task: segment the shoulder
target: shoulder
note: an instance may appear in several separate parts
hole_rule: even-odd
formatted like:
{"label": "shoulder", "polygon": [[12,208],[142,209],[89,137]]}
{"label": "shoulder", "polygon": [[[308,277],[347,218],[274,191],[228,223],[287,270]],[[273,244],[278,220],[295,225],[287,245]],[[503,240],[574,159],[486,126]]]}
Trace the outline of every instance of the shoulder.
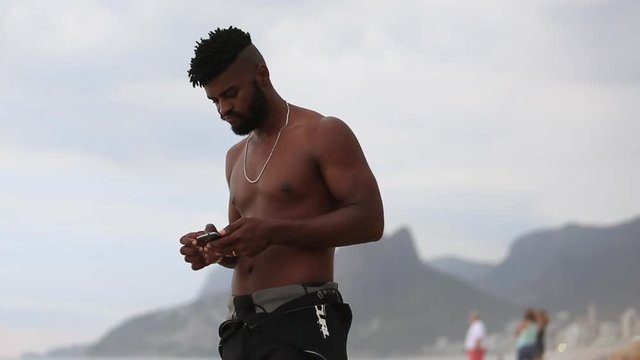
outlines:
{"label": "shoulder", "polygon": [[313,130],[317,136],[324,136],[347,135],[351,135],[353,134],[351,130],[347,124],[342,120],[336,117],[332,116],[322,116],[317,120]]}
{"label": "shoulder", "polygon": [[355,136],[347,124],[342,120],[334,116],[326,116],[317,112],[316,111],[296,106],[295,109],[296,120],[292,127],[298,133],[299,139],[306,139],[309,145],[315,147],[325,145],[335,144],[340,139],[355,139]]}
{"label": "shoulder", "polygon": [[245,146],[247,140],[247,136],[232,146],[227,152],[226,157],[227,163],[232,163],[236,161],[242,152]]}
{"label": "shoulder", "polygon": [[234,145],[227,151],[225,163],[225,172],[228,181],[230,179],[231,173],[234,166],[236,164],[244,150],[247,139],[246,137]]}
{"label": "shoulder", "polygon": [[292,115],[294,110],[298,121],[296,121],[296,126],[300,126],[302,128],[312,136],[326,134],[330,134],[338,132],[351,132],[347,124],[339,118],[332,116],[327,116],[310,109],[291,105],[292,107]]}
{"label": "shoulder", "polygon": [[312,146],[317,150],[317,149],[334,150],[341,150],[340,147],[345,146],[350,147],[354,145],[359,146],[356,136],[346,122],[334,116],[321,116],[314,121],[310,127],[309,134]]}
{"label": "shoulder", "polygon": [[311,153],[313,158],[318,161],[329,161],[337,164],[339,163],[345,166],[350,166],[359,161],[363,156],[361,147],[355,135],[347,124],[340,119],[332,116],[322,116],[314,125],[309,136]]}
{"label": "shoulder", "polygon": [[295,116],[290,131],[295,134],[294,138],[300,147],[308,150],[311,157],[314,161],[321,163],[325,163],[329,162],[335,164],[341,163],[347,166],[352,165],[362,160],[364,156],[358,140],[346,122],[334,116],[327,116],[312,110],[296,106],[292,108],[292,116]]}
{"label": "shoulder", "polygon": [[227,157],[231,156],[232,157],[237,156],[241,153],[244,148],[244,145],[247,141],[248,136],[245,136],[244,138],[236,143],[227,150]]}

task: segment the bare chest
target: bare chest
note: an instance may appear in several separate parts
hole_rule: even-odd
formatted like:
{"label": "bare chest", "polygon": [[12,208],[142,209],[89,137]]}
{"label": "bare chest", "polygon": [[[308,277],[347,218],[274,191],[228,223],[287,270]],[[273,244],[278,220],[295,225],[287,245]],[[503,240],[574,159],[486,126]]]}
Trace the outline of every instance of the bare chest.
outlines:
{"label": "bare chest", "polygon": [[[265,216],[269,217],[312,204],[327,203],[330,197],[323,183],[321,174],[309,152],[304,146],[293,147],[284,145],[272,154],[270,161],[264,165],[268,156],[268,151],[260,151],[248,152],[246,162],[244,153],[238,158],[233,167],[230,179],[230,191],[231,201],[242,217],[251,216]],[[254,183],[250,182],[259,179]]]}

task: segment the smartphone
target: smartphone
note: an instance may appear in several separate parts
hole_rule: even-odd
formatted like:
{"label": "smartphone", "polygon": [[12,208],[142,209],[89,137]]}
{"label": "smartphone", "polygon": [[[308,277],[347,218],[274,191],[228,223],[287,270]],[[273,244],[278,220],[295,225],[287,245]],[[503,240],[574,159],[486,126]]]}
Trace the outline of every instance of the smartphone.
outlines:
{"label": "smartphone", "polygon": [[214,241],[220,238],[222,236],[217,232],[208,232],[196,237],[196,239],[198,243],[198,245],[203,246],[212,241]]}

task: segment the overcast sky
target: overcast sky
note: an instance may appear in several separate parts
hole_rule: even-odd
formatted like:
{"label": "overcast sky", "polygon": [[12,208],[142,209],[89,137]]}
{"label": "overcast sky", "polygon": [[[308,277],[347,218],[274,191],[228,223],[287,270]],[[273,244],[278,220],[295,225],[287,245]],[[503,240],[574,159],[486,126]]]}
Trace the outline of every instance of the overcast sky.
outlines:
{"label": "overcast sky", "polygon": [[221,120],[201,89],[191,88],[186,73],[196,40],[215,28],[235,25],[247,30],[266,58],[275,87],[287,101],[344,119],[356,133],[377,177],[385,203],[387,235],[406,225],[414,234],[422,259],[451,254],[495,263],[505,256],[514,238],[534,228],[560,226],[568,222],[608,225],[640,215],[640,46],[640,3],[636,1],[557,0],[539,1],[268,1],[210,1],[4,0],[0,2],[0,334],[0,358],[14,357],[25,351],[94,340],[130,315],[187,302],[197,294],[207,272],[193,273],[178,254],[178,237],[209,222],[226,225],[227,191],[223,168],[225,150],[238,139]]}

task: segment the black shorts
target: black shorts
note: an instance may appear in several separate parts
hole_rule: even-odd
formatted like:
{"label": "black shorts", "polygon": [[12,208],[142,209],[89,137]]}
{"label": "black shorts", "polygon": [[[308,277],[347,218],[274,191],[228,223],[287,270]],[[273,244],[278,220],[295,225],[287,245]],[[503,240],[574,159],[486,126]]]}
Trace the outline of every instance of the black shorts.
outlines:
{"label": "black shorts", "polygon": [[233,297],[232,317],[220,325],[219,331],[220,337],[219,351],[223,360],[312,359],[325,359],[338,360],[347,359],[346,343],[352,317],[350,306],[344,303],[335,283],[328,283],[324,285],[290,285],[285,287],[262,290],[260,296],[250,295]]}

